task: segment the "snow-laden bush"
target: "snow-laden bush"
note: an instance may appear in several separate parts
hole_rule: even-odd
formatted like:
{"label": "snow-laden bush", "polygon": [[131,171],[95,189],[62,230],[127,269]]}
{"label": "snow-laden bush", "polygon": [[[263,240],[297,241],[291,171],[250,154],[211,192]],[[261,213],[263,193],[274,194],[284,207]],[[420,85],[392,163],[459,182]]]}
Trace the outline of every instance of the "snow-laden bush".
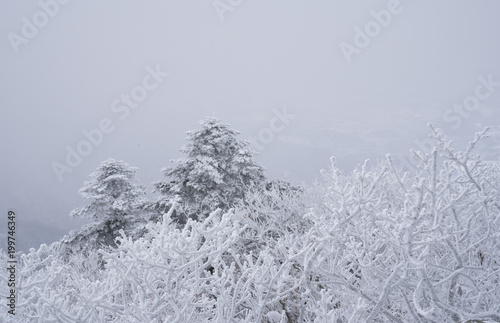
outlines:
{"label": "snow-laden bush", "polygon": [[305,203],[308,196],[302,187],[298,186],[294,186],[287,182],[282,180],[269,181],[264,190],[261,188],[251,190],[248,192],[244,203],[239,204],[236,209],[236,213],[240,216],[241,221],[245,224],[246,228],[242,234],[239,241],[241,253],[248,253],[251,251],[257,253],[265,247],[274,247],[279,238],[292,234],[296,236],[301,236],[311,228],[311,222],[303,217],[307,208]]}
{"label": "snow-laden bush", "polygon": [[430,154],[416,153],[420,160],[419,172],[413,176],[399,173],[393,166],[390,157],[384,165],[368,170],[367,164],[349,175],[343,175],[332,162],[332,171],[324,173],[326,179],[324,204],[307,215],[315,223],[308,235],[313,242],[314,254],[304,260],[305,274],[312,278],[308,283],[316,303],[307,303],[310,311],[327,311],[331,317],[337,317],[343,321],[434,322],[463,322],[469,320],[500,320],[500,208],[499,163],[483,163],[478,156],[473,155],[473,148],[486,133],[478,133],[465,152],[455,152],[439,131],[433,130],[437,148]]}
{"label": "snow-laden bush", "polygon": [[98,322],[105,321],[104,317],[94,310],[99,302],[99,296],[108,289],[100,287],[100,279],[102,274],[97,267],[98,262],[97,254],[88,254],[84,257],[76,255],[68,261],[59,256],[59,247],[56,243],[49,246],[44,244],[37,250],[31,249],[29,253],[22,255],[17,264],[16,281],[18,294],[16,300],[16,316],[8,315],[9,322]]}
{"label": "snow-laden bush", "polygon": [[223,214],[220,210],[213,212],[202,222],[189,220],[184,228],[178,229],[170,217],[175,208],[175,204],[165,216],[162,223],[148,226],[149,232],[146,236],[135,241],[122,236],[117,250],[104,255],[112,284],[121,287],[116,292],[106,298],[109,302],[108,307],[113,309],[111,321],[144,322],[226,322],[236,320],[248,322],[259,322],[274,317],[270,309],[277,309],[281,315],[285,315],[281,303],[285,297],[298,287],[298,270],[295,277],[290,276],[294,263],[283,254],[278,255],[275,249],[266,248],[258,255],[241,253],[239,242],[242,234],[247,228],[242,222],[243,214],[237,214],[232,210]]}

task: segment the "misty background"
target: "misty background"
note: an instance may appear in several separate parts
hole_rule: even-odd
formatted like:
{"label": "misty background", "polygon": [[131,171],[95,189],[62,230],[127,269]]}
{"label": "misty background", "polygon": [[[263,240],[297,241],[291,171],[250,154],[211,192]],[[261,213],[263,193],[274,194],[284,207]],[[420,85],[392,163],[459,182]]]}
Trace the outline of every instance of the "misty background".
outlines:
{"label": "misty background", "polygon": [[[23,250],[60,239],[63,235],[89,221],[69,218],[71,209],[87,204],[76,192],[104,159],[111,157],[139,168],[138,179],[151,191],[151,182],[165,179],[159,169],[172,164],[169,160],[184,157],[178,149],[185,144],[186,131],[199,129],[198,121],[207,116],[219,117],[241,133],[240,138],[254,140],[259,156],[255,159],[265,167],[269,178],[286,178],[292,182],[309,184],[319,177],[319,169],[329,167],[329,156],[335,156],[342,170],[349,171],[369,157],[374,163],[390,152],[402,167],[412,168],[409,148],[428,149],[428,122],[442,129],[461,150],[478,130],[491,126],[491,138],[478,148],[486,160],[499,160],[500,144],[500,3],[494,0],[472,1],[314,1],[248,1],[244,0],[139,2],[128,0],[92,1],[42,0],[0,3],[0,152],[1,156],[0,189],[0,245],[5,248],[8,208],[17,210],[17,250]],[[98,128],[104,119],[110,129],[73,168],[66,165],[67,147],[76,151],[88,132]],[[122,95],[134,95],[142,100],[126,114]],[[53,165],[65,165],[71,169],[58,177]],[[144,82],[152,69],[161,71],[158,82],[151,76]],[[453,107],[468,104],[470,110]],[[346,55],[346,48],[356,51]]]}

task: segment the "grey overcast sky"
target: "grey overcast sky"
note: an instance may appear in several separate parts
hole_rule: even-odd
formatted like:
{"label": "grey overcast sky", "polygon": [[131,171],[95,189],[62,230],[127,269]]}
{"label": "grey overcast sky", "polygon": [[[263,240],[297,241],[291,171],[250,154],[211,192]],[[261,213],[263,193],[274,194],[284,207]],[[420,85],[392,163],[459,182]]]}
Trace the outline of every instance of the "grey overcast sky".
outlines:
{"label": "grey overcast sky", "polygon": [[[500,144],[500,2],[496,0],[465,1],[369,0],[347,1],[262,0],[146,1],[117,0],[99,1],[42,0],[38,1],[1,1],[0,6],[0,64],[1,150],[0,213],[14,207],[18,213],[18,246],[22,249],[53,241],[86,222],[69,218],[69,211],[86,203],[77,193],[90,173],[106,158],[113,157],[139,168],[138,179],[151,190],[151,182],[163,179],[159,169],[171,164],[170,159],[183,157],[178,149],[183,145],[186,131],[198,128],[198,121],[206,116],[217,116],[243,134],[239,137],[253,140],[260,154],[257,159],[267,170],[268,177],[286,177],[296,182],[311,183],[328,164],[329,156],[336,156],[342,169],[349,170],[367,158],[376,160],[391,152],[402,165],[410,167],[409,148],[427,148],[428,122],[443,129],[459,148],[486,125],[491,127],[491,139],[480,148],[486,159],[498,160]],[[6,237],[6,219],[0,221],[0,237]]]}

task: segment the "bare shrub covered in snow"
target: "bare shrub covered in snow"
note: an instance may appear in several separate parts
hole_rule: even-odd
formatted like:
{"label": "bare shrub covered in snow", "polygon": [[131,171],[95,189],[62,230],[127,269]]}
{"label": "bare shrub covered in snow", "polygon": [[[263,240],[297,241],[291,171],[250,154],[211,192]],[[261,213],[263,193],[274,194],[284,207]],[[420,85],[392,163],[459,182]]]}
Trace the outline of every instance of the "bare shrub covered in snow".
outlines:
{"label": "bare shrub covered in snow", "polygon": [[343,320],[368,321],[462,322],[471,319],[500,320],[500,270],[499,207],[498,164],[483,163],[478,156],[473,155],[473,149],[477,142],[485,136],[484,132],[477,135],[464,152],[455,152],[439,131],[433,130],[433,135],[438,147],[429,155],[416,153],[421,162],[419,172],[413,176],[402,174],[393,167],[390,157],[384,165],[368,170],[367,164],[346,177],[332,164],[331,172],[325,173],[327,181],[324,207],[312,211],[308,216],[315,224],[311,232],[315,253],[303,263],[312,279],[308,284],[315,303],[307,303],[311,310],[324,308],[329,315]]}

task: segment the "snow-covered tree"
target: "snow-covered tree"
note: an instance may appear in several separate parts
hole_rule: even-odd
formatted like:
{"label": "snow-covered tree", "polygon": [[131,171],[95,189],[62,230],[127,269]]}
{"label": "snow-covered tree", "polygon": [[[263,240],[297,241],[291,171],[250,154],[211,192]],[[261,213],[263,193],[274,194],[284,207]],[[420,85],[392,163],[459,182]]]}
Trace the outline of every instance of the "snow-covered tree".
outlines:
{"label": "snow-covered tree", "polygon": [[115,241],[119,231],[123,230],[131,235],[138,234],[141,227],[145,221],[140,209],[145,202],[143,196],[146,190],[143,186],[136,183],[135,177],[137,168],[131,167],[126,163],[109,158],[101,163],[95,172],[90,175],[90,181],[86,181],[83,188],[78,191],[85,200],[91,200],[90,204],[73,210],[70,215],[74,217],[81,217],[93,219],[94,223],[86,225],[79,231],[72,232],[62,240],[63,244],[69,246],[73,249],[82,250],[90,246],[96,247],[103,246],[116,246]]}
{"label": "snow-covered tree", "polygon": [[162,169],[165,176],[170,178],[170,182],[158,182],[154,184],[157,191],[161,193],[163,201],[168,201],[175,196],[179,197],[181,201],[187,208],[186,212],[188,216],[195,218],[206,216],[210,211],[217,208],[226,209],[243,200],[247,191],[253,187],[262,185],[264,181],[263,167],[259,165],[252,160],[255,153],[251,148],[248,141],[237,139],[239,132],[229,128],[229,125],[221,123],[219,118],[209,117],[200,122],[201,130],[187,132],[187,139],[190,143],[181,148],[181,152],[187,154],[187,158],[172,160],[177,165]]}

